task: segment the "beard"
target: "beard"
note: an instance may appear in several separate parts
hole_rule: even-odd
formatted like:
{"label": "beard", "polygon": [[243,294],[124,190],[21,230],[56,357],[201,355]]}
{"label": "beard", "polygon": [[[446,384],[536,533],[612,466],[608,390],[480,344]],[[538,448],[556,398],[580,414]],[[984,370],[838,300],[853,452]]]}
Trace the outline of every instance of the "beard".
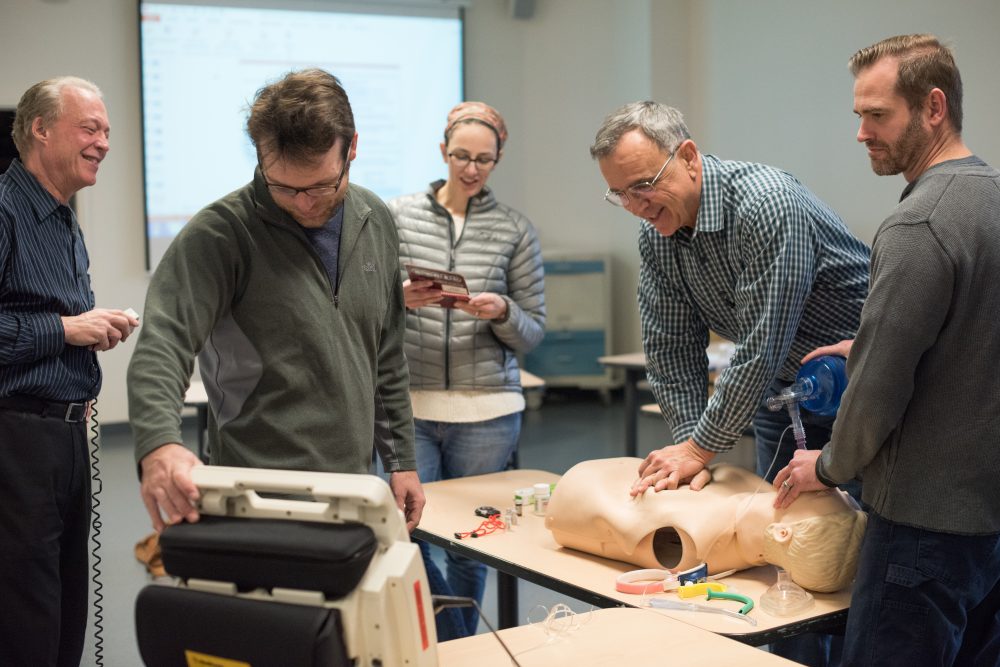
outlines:
{"label": "beard", "polygon": [[896,142],[890,145],[877,143],[871,145],[870,148],[885,148],[886,156],[881,158],[871,157],[870,160],[872,168],[875,174],[880,176],[900,174],[912,166],[926,145],[928,138],[928,134],[922,127],[919,114],[914,113],[911,118],[903,133]]}
{"label": "beard", "polygon": [[344,202],[346,194],[343,196],[334,196],[329,202],[325,202],[320,206],[318,206],[307,215],[303,214],[289,204],[276,201],[275,203],[301,226],[306,228],[313,229],[323,227],[333,216]]}

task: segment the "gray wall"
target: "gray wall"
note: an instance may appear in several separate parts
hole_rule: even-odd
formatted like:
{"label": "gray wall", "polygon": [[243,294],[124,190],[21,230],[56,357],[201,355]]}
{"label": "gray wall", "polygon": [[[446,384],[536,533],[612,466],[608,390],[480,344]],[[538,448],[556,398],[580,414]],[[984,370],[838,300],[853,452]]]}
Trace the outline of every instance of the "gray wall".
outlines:
{"label": "gray wall", "polygon": [[[616,352],[640,348],[635,296],[638,268],[635,221],[602,201],[605,185],[586,151],[604,114],[626,101],[653,98],[682,108],[700,148],[723,157],[768,162],[794,173],[834,207],[858,236],[868,241],[903,186],[901,178],[876,178],[869,170],[863,149],[855,144],[850,76],[844,64],[853,51],[887,35],[919,31],[934,32],[954,44],[967,88],[965,137],[971,148],[993,164],[1000,164],[1000,137],[993,118],[1000,105],[1000,87],[990,71],[1000,59],[1000,42],[994,36],[1000,21],[1000,4],[992,0],[841,0],[835,3],[812,0],[538,0],[531,20],[512,20],[505,0],[477,0],[467,12],[467,96],[495,104],[508,119],[511,138],[503,160],[491,183],[502,200],[523,211],[536,223],[545,249],[607,252],[613,259]],[[0,106],[14,106],[23,90],[39,79],[70,72],[91,79],[103,87],[113,128],[111,153],[103,165],[97,186],[79,193],[80,218],[91,254],[94,286],[99,306],[141,309],[148,280],[144,267],[138,81],[138,32],[134,0],[4,0],[0,12],[0,41],[7,56],[0,65]],[[106,375],[100,406],[105,423],[126,420],[124,376],[132,342],[101,356]],[[191,170],[198,171],[198,155],[191,155]]]}

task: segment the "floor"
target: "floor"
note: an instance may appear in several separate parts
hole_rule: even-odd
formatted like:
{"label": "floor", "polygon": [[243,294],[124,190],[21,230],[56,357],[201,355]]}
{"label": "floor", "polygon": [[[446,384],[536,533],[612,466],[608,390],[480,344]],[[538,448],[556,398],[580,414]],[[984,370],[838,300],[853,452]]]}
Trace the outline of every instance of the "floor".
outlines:
{"label": "floor", "polygon": [[[141,664],[134,636],[133,604],[137,593],[149,581],[144,568],[133,556],[133,544],[150,531],[150,522],[139,497],[131,434],[123,424],[103,428],[100,455],[100,471],[103,487],[99,500],[101,546],[99,550],[103,601],[102,665],[120,667]],[[620,396],[614,393],[605,401],[595,392],[568,390],[548,390],[540,408],[526,411],[520,444],[520,466],[562,473],[579,461],[623,455],[624,415]],[[522,623],[543,619],[547,610],[562,602],[579,613],[588,610],[590,606],[522,581],[519,590],[519,616]],[[657,417],[639,418],[638,452],[642,456],[670,441],[668,430]],[[491,569],[483,607],[487,619],[495,628],[497,616],[495,573]],[[740,455],[727,457],[731,462],[752,466],[752,444],[744,442],[738,448]],[[87,667],[96,665],[94,639],[91,632],[83,663]],[[196,443],[196,430],[193,419],[185,419],[185,440]],[[479,632],[489,631],[481,622]]]}

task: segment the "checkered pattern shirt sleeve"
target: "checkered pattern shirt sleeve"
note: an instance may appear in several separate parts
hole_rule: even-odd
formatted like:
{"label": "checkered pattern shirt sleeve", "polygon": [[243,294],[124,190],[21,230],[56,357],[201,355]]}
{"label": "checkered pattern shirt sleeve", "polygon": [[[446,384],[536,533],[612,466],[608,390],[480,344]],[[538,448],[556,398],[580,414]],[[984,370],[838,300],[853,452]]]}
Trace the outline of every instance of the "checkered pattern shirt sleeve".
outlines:
{"label": "checkered pattern shirt sleeve", "polygon": [[[639,288],[639,302],[649,381],[676,443],[692,438],[698,445],[715,453],[730,449],[753,417],[768,386],[776,378],[793,380],[802,356],[814,348],[854,336],[867,287],[869,249],[849,232],[836,215],[790,175],[763,165],[721,161],[705,154],[702,198],[695,230],[682,229],[669,239],[660,235],[647,223],[642,223],[639,246],[642,260]],[[706,347],[710,328],[738,344],[730,366],[717,379],[713,396],[708,399]]]}

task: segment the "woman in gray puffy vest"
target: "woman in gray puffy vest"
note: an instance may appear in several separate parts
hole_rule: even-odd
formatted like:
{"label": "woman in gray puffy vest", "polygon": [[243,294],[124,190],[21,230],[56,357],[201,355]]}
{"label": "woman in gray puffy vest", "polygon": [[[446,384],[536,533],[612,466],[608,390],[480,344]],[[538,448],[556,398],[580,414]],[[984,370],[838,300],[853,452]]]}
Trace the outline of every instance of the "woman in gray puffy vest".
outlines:
{"label": "woman in gray puffy vest", "polygon": [[[481,102],[463,102],[450,111],[440,152],[448,168],[448,179],[432,183],[427,191],[389,200],[400,236],[400,260],[407,310],[405,349],[410,371],[418,472],[422,483],[504,470],[515,452],[525,405],[516,355],[533,349],[543,338],[545,320],[543,264],[536,232],[527,217],[497,202],[486,183],[500,159],[508,131],[498,111]],[[472,560],[447,553],[447,583],[451,594],[482,600],[487,568]],[[439,640],[474,633],[478,621],[474,608],[463,612],[465,627],[449,628],[438,622]],[[428,273],[419,269],[456,273],[463,277],[469,293],[464,295],[460,286],[432,279],[408,278]],[[443,583],[425,544],[421,544],[432,585]]]}

